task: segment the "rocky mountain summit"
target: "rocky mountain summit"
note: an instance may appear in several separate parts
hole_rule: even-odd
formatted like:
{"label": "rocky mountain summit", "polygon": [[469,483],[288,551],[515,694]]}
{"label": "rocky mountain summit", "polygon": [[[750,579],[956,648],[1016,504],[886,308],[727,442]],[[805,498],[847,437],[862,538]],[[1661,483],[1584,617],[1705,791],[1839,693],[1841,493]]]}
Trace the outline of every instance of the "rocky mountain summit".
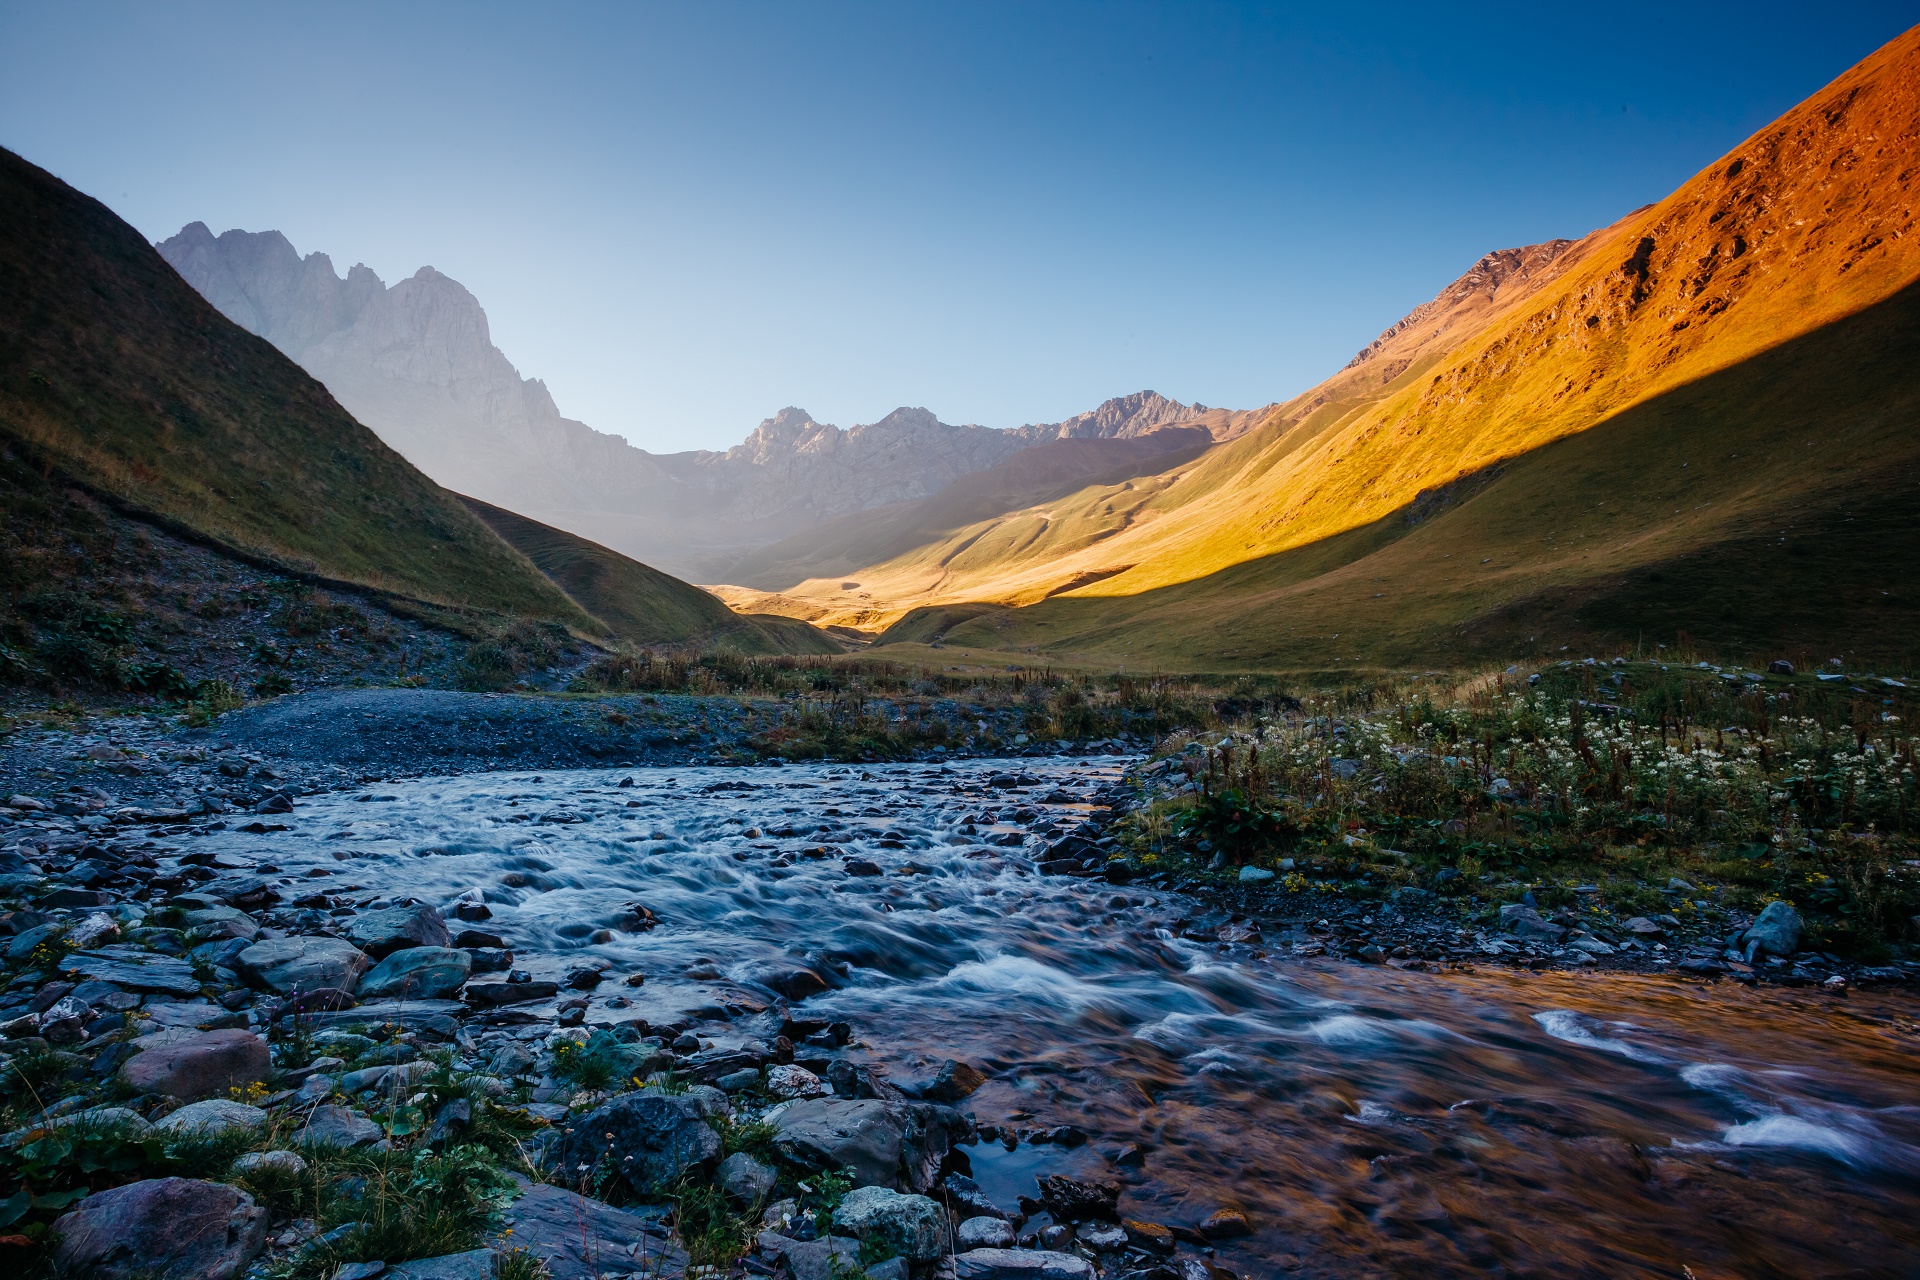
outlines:
{"label": "rocky mountain summit", "polygon": [[561,415],[544,382],[523,377],[493,342],[480,302],[458,282],[428,266],[390,287],[363,264],[340,275],[326,253],[299,254],[282,233],[231,230],[217,236],[197,221],[157,246],[163,257],[228,318],[272,343],[324,384],[348,411],[443,486],[587,537],[678,575],[705,581],[726,579],[739,556],[830,519],[931,496],[962,477],[994,467],[1025,449],[1060,439],[1137,437],[1169,425],[1204,425],[1220,440],[1244,428],[1246,415],[1177,402],[1150,390],[1119,397],[1064,421],[1001,429],[942,422],[926,408],[902,407],[874,423],[844,428],[815,421],[803,408],[784,407],[729,450],[655,454]]}

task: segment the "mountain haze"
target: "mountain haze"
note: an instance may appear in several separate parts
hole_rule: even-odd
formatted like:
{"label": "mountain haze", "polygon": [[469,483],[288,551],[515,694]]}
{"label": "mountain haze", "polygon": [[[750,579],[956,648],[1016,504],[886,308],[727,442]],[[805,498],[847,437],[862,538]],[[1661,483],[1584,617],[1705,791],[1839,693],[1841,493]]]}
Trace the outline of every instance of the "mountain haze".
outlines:
{"label": "mountain haze", "polygon": [[779,410],[730,450],[654,454],[561,415],[544,383],[524,378],[493,344],[482,305],[459,283],[429,267],[389,287],[362,264],[341,275],[323,252],[301,257],[281,233],[232,230],[217,236],[196,222],[157,247],[178,272],[235,323],[267,339],[326,385],[344,406],[422,470],[449,488],[578,534],[674,573],[709,581],[734,579],[740,558],[838,517],[929,497],[962,477],[995,466],[1024,449],[1060,438],[1124,439],[1178,423],[1201,425],[1222,439],[1244,429],[1248,416],[1174,402],[1149,391],[1118,398],[1065,422],[1002,430],[944,423],[925,408],[902,407],[875,423],[843,428],[818,422],[798,407]]}

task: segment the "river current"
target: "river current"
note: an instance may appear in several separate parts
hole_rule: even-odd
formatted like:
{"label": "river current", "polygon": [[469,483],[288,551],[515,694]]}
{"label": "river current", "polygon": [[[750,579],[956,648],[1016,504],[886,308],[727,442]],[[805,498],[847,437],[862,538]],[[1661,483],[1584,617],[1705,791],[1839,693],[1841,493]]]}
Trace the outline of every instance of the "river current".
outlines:
{"label": "river current", "polygon": [[[869,1057],[896,1079],[923,1079],[948,1057],[973,1062],[991,1077],[964,1105],[983,1123],[1026,1131],[1076,1125],[1092,1139],[1082,1146],[983,1143],[969,1150],[977,1179],[1005,1205],[1050,1171],[1123,1182],[1129,1215],[1190,1226],[1221,1206],[1245,1211],[1255,1234],[1221,1247],[1219,1262],[1249,1276],[1920,1276],[1920,1003],[1907,994],[1782,992],[1619,975],[1404,971],[1293,957],[1271,928],[1264,946],[1186,941],[1173,924],[1198,908],[1178,894],[1037,873],[1031,855],[1085,818],[1093,790],[1119,777],[1123,758],[1063,758],[897,765],[515,772],[423,779],[306,798],[270,837],[220,831],[198,845],[258,858],[361,904],[392,897],[485,900],[520,966],[546,977],[591,956],[648,976],[644,988],[608,983],[594,994],[593,1023],[753,1004],[753,981],[806,966],[833,984],[795,1011],[851,1021]],[[840,853],[873,861],[885,874],[849,876]],[[629,933],[634,903],[653,912],[658,927]],[[1128,1143],[1146,1152],[1138,1169],[1111,1163]]]}

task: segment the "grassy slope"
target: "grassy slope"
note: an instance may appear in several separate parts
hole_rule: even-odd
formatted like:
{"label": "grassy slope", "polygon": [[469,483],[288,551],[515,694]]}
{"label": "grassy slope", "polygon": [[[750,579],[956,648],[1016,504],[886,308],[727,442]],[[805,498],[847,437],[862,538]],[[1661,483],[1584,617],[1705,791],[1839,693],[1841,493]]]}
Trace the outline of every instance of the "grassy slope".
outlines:
{"label": "grassy slope", "polygon": [[441,605],[487,613],[553,619],[597,634],[595,621],[461,505],[339,408],[322,386],[265,342],[230,323],[181,280],[136,231],[98,203],[9,152],[0,151],[0,431],[97,492],[257,560]]}
{"label": "grassy slope", "polygon": [[[1756,378],[1785,366],[1757,358],[1795,337],[1838,325],[1920,280],[1920,226],[1920,29],[1894,41],[1664,200],[1572,245],[1489,298],[1467,291],[1455,305],[1386,337],[1368,358],[1270,415],[1265,425],[1175,473],[1135,483],[1124,495],[1097,489],[968,529],[962,536],[853,575],[901,609],[917,603],[1035,603],[1086,574],[1109,572],[1064,599],[1112,601],[1092,611],[1118,627],[1176,597],[1214,618],[1231,617],[1239,600],[1348,563],[1407,510],[1457,482],[1518,461],[1653,403],[1696,405],[1693,416],[1667,425],[1719,463],[1755,521],[1791,524],[1793,503],[1812,500],[1796,467],[1783,468],[1784,489],[1764,462],[1714,434],[1748,429],[1685,391],[1740,386],[1714,376],[1750,364]],[[1711,518],[1640,531],[1628,549],[1558,571],[1630,609],[1634,566],[1699,555],[1738,531]],[[1567,474],[1544,483],[1552,493],[1631,504],[1646,478],[1629,466],[1603,480]],[[1448,586],[1469,591],[1468,618],[1525,600],[1534,587],[1523,575]],[[1870,484],[1899,457],[1906,433],[1896,428],[1829,482]],[[1883,345],[1858,351],[1858,376],[1894,395],[1917,366],[1896,361]],[[1405,635],[1402,650],[1432,654],[1450,640],[1437,619],[1461,612],[1435,605],[1427,629]],[[1386,599],[1419,600],[1432,580],[1398,580],[1394,561],[1379,563]],[[1241,658],[1272,645],[1230,642],[1202,634],[1190,655]],[[1817,367],[1803,372],[1839,405],[1852,405],[1851,390]],[[1299,640],[1346,629],[1306,618],[1292,631]],[[1761,433],[1774,407],[1765,398],[1749,408]],[[1576,454],[1550,448],[1537,464],[1573,464]],[[1029,645],[1048,634],[1037,617],[1022,634]],[[1144,634],[1114,643],[1165,647],[1160,638]],[[1355,584],[1327,583],[1330,600]],[[1554,510],[1555,525],[1585,518]]]}
{"label": "grassy slope", "polygon": [[739,616],[709,593],[589,541],[478,500],[462,497],[463,503],[620,638],[640,644],[696,645],[720,640],[750,653],[837,653],[840,646],[811,627],[790,619]]}
{"label": "grassy slope", "polygon": [[1736,652],[1851,657],[1912,667],[1920,658],[1920,599],[1911,568],[1920,562],[1920,339],[1920,284],[1877,306],[1618,414],[1593,429],[1551,444],[1362,528],[1186,583],[1130,597],[1061,597],[1029,609],[930,610],[899,623],[889,637],[985,647],[1037,647],[1143,665],[1197,664],[1213,668],[1428,663],[1671,640],[1682,630]]}

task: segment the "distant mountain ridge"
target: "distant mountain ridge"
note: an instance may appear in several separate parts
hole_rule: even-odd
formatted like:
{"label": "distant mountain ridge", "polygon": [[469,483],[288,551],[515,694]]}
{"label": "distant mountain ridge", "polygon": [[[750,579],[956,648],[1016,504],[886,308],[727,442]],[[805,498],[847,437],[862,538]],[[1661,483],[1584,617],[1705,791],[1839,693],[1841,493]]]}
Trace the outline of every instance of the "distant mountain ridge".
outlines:
{"label": "distant mountain ridge", "polygon": [[840,429],[791,406],[766,419],[731,450],[654,454],[560,414],[544,382],[524,378],[492,341],[484,309],[463,285],[428,266],[390,287],[362,264],[341,275],[324,252],[301,256],[281,233],[231,230],[217,236],[197,221],[156,247],[180,274],[231,320],[272,343],[328,387],[341,404],[422,470],[448,488],[579,534],[681,576],[723,581],[742,556],[836,517],[930,497],[963,477],[994,467],[1026,448],[1060,439],[1131,439],[1170,425],[1203,425],[1219,440],[1243,431],[1253,416],[1172,401],[1149,390],[1117,398],[1064,422],[999,429],[943,422],[925,408],[903,407],[874,423]]}

